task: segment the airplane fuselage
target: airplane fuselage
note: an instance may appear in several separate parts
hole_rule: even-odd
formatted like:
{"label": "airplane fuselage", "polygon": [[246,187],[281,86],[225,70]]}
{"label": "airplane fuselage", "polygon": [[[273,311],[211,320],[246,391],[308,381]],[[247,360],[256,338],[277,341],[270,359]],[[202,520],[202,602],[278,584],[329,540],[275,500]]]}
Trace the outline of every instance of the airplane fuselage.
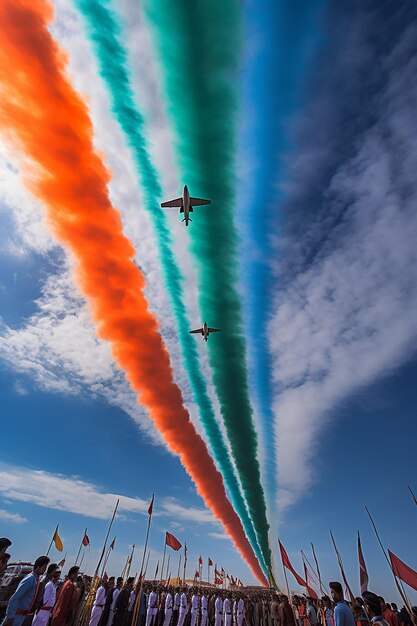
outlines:
{"label": "airplane fuselage", "polygon": [[202,331],[202,335],[205,341],[207,342],[209,334],[208,327],[207,323],[205,321],[203,327]]}
{"label": "airplane fuselage", "polygon": [[187,185],[185,185],[183,189],[183,195],[182,193],[183,202],[184,218],[186,225],[187,227],[188,225],[190,209],[190,196],[189,191]]}

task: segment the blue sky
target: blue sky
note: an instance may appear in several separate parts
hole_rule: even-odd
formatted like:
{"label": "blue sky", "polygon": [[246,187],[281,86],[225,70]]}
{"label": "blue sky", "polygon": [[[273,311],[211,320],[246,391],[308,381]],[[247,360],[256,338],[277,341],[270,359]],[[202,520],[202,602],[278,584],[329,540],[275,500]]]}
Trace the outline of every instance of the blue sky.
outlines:
{"label": "blue sky", "polygon": [[[240,137],[238,159],[242,181],[242,217],[241,290],[248,323],[245,329],[256,427],[259,437],[258,457],[267,498],[272,546],[279,535],[297,569],[301,571],[300,548],[309,553],[313,541],[325,580],[340,579],[328,532],[332,528],[354,591],[358,591],[356,533],[359,528],[372,590],[398,601],[390,575],[363,508],[368,504],[387,547],[417,570],[417,553],[414,541],[417,513],[406,484],[417,490],[416,440],[417,308],[416,201],[417,137],[415,71],[417,67],[417,9],[414,2],[323,2],[312,12],[303,11],[303,3],[282,3],[288,33],[274,57],[274,29],[257,31],[272,3],[264,2],[265,13],[255,22],[257,3],[245,5],[247,23],[253,28],[242,60]],[[200,553],[249,583],[253,576],[200,498],[177,458],[169,453],[111,357],[108,346],[96,339],[88,308],[73,280],[73,261],[55,244],[42,220],[42,206],[24,189],[19,158],[0,142],[0,375],[2,430],[0,441],[0,533],[13,539],[13,558],[32,559],[45,550],[57,523],[70,561],[87,525],[92,545],[86,561],[92,571],[117,494],[125,497],[114,530],[118,544],[108,568],[118,575],[132,544],[142,545],[150,496],[156,494],[155,515],[151,537],[151,572],[162,552],[165,528],[189,545],[189,573],[193,571]],[[127,146],[110,112],[107,96],[70,0],[58,0],[53,33],[69,53],[71,80],[89,98],[97,144],[114,176],[109,190],[122,215],[125,230],[137,249],[136,260],[148,280],[147,295],[152,310],[159,318],[179,386],[198,432],[204,436],[181,359],[175,329],[162,281],[152,224],[141,206],[142,194]],[[172,146],[172,129],[161,104],[159,70],[138,5],[127,0],[120,5],[137,97],[146,118],[151,155],[160,172],[165,196],[170,197],[180,188]],[[187,310],[191,319],[199,319],[197,279],[187,247],[189,235],[175,216],[169,216],[176,256],[187,281]],[[208,381],[212,377],[204,345],[199,364]],[[264,195],[272,200],[266,213],[256,205]],[[211,390],[217,420],[223,425],[217,399]],[[273,89],[287,87],[286,98],[279,99]],[[283,584],[281,568],[274,559],[279,582]],[[283,62],[292,73],[287,85]],[[410,590],[410,598],[417,604],[417,593]],[[294,40],[302,42],[295,53]]]}

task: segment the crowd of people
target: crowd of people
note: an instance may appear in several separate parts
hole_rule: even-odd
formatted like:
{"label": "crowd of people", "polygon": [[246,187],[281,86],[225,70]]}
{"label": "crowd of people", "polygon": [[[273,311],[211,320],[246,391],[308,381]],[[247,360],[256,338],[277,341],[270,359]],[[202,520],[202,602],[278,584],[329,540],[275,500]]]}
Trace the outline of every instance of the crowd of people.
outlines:
{"label": "crowd of people", "polygon": [[[8,603],[4,619],[0,626],[358,626],[417,626],[417,608],[409,612],[404,606],[400,611],[395,603],[388,604],[385,599],[369,591],[349,602],[345,601],[342,585],[338,582],[329,582],[330,596],[325,595],[320,599],[295,595],[290,598],[286,595],[272,590],[237,588],[224,590],[211,586],[172,586],[137,580],[133,577],[124,578],[106,577],[97,584],[81,574],[77,566],[71,567],[62,582],[60,568],[46,556],[40,556],[35,561],[32,572],[23,578]],[[11,544],[10,540],[0,539],[0,578],[6,567],[10,556],[6,551]]]}

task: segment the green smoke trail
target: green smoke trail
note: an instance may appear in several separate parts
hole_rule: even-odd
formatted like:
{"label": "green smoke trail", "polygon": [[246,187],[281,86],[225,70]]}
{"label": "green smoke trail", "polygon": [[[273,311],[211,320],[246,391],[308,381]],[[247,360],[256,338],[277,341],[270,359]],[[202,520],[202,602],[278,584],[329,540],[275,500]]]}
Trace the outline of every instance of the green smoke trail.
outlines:
{"label": "green smoke trail", "polygon": [[106,0],[75,0],[75,4],[82,15],[97,58],[100,73],[107,87],[111,100],[113,114],[123,131],[134,156],[137,173],[144,191],[144,206],[151,214],[155,229],[166,286],[174,312],[178,330],[179,343],[195,401],[199,408],[200,416],[214,456],[222,474],[233,504],[242,521],[246,534],[263,569],[267,571],[257,541],[253,526],[241,494],[228,451],[217,423],[211,401],[208,395],[205,380],[200,370],[196,344],[193,337],[189,335],[189,327],[183,297],[183,279],[172,252],[172,240],[164,212],[158,207],[162,194],[158,173],[150,158],[144,134],[145,128],[144,118],[135,101],[126,52],[122,44],[122,33],[115,14]]}
{"label": "green smoke trail", "polygon": [[225,423],[248,506],[265,562],[270,566],[270,553],[265,501],[260,479],[260,470],[256,456],[257,438],[253,423],[249,393],[241,309],[238,293],[237,234],[234,226],[236,129],[238,116],[236,83],[241,45],[241,9],[239,0],[210,0],[210,2],[181,0],[146,0],[145,11],[150,23],[164,74],[167,108],[172,118],[176,133],[176,149],[183,178],[187,182],[191,195],[211,198],[214,204],[208,208],[197,208],[191,234],[191,249],[197,261],[200,287],[200,308],[209,325],[221,328],[223,332],[208,341],[210,361]]}

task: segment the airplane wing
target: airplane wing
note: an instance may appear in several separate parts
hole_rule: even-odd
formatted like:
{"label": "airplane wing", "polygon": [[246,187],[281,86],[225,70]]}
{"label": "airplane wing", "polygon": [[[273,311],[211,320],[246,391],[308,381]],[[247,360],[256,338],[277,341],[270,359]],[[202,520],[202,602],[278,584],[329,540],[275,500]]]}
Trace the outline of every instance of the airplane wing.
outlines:
{"label": "airplane wing", "polygon": [[165,202],[161,203],[161,207],[163,208],[167,208],[182,207],[183,205],[183,201],[182,197]]}
{"label": "airplane wing", "polygon": [[199,329],[197,329],[189,331],[191,333],[189,334],[198,333],[202,333],[203,331],[203,329],[201,328]]}
{"label": "airplane wing", "polygon": [[190,197],[190,205],[193,206],[198,206],[211,204],[211,200],[202,199],[198,198]]}
{"label": "airplane wing", "polygon": [[212,328],[208,328],[208,332],[221,332],[221,329]]}

